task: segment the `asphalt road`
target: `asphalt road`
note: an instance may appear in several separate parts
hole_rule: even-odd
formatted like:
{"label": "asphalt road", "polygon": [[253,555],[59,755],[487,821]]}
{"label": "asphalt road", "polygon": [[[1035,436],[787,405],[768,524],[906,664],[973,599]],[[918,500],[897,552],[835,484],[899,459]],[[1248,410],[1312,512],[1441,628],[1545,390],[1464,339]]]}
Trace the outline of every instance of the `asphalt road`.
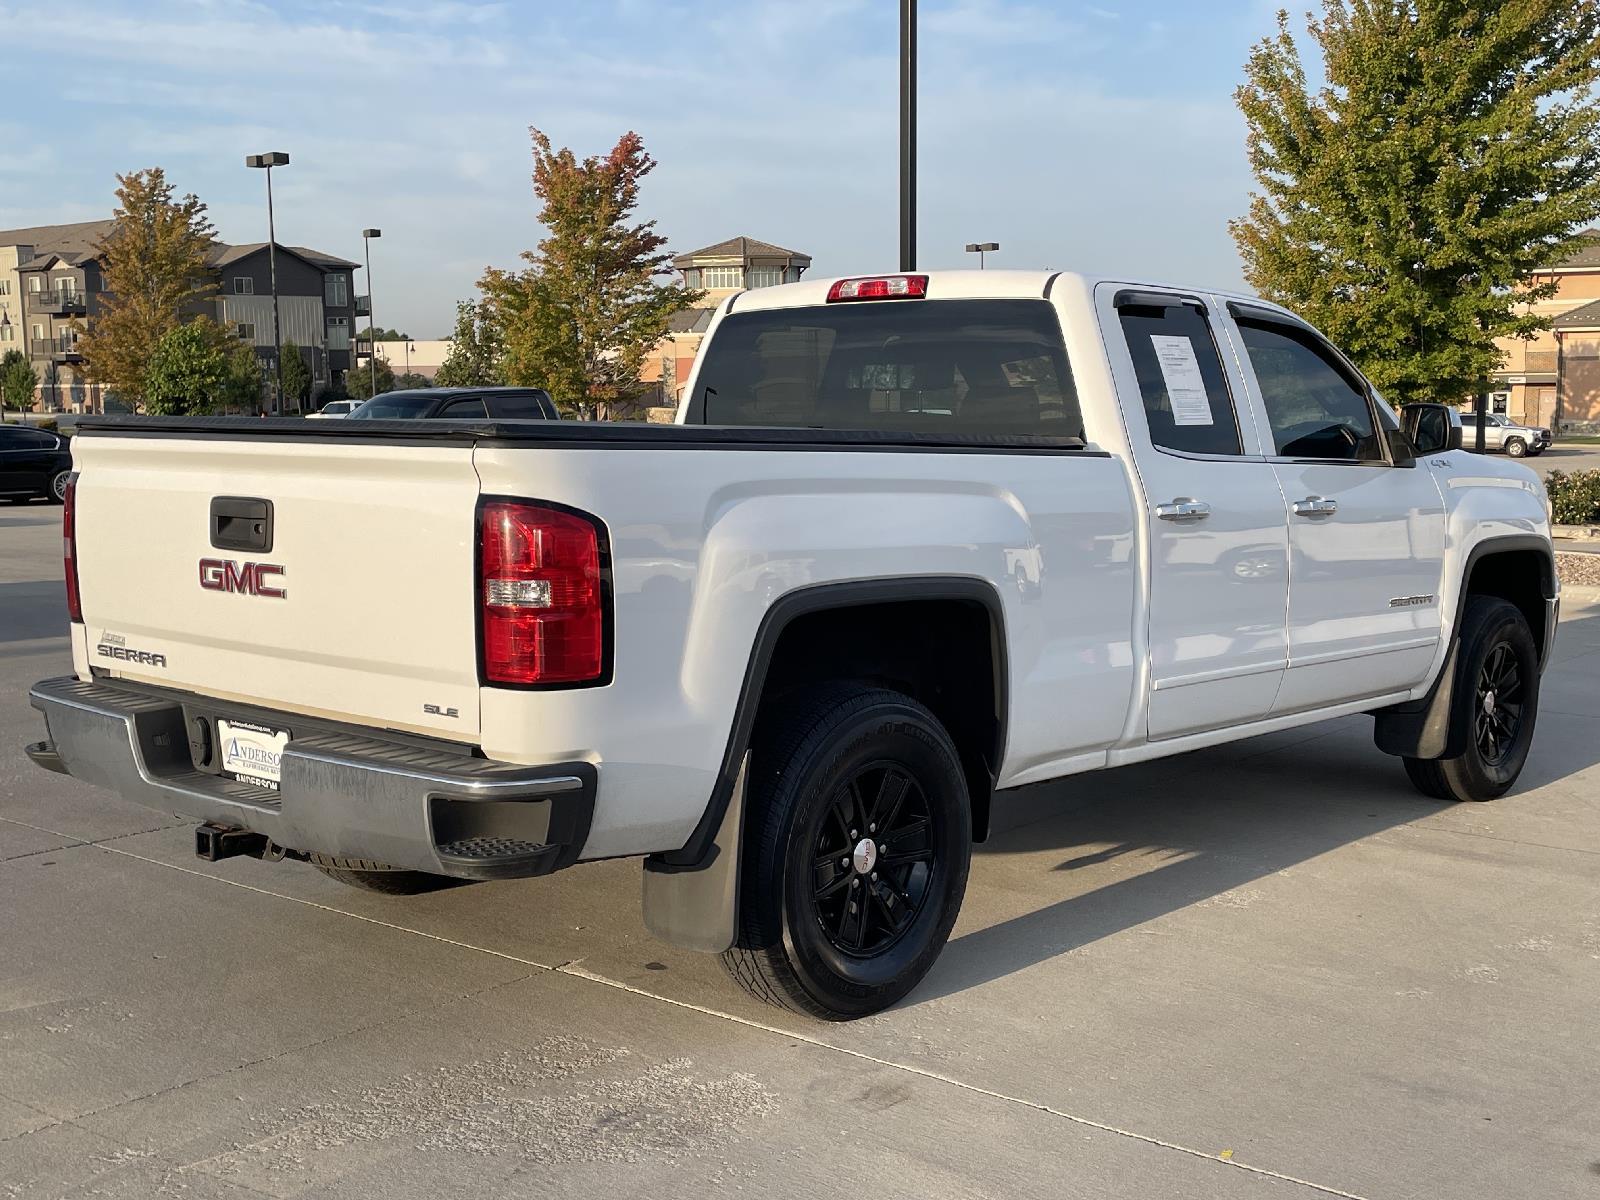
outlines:
{"label": "asphalt road", "polygon": [[301,865],[195,861],[188,824],[30,766],[19,744],[40,734],[25,688],[68,667],[59,597],[57,510],[0,508],[0,1197],[488,1197],[763,1196],[1205,1198],[1595,1197],[1600,1191],[1600,1040],[1594,1036],[1600,953],[1600,593],[1572,595],[1525,785],[1495,805],[1445,807],[1416,795],[1358,717],[1077,781],[1010,805],[1005,830],[975,856],[966,910],[940,965],[903,1008],[850,1026],[822,1026],[764,1008],[731,989],[714,961],[653,942],[639,922],[637,863],[596,863],[544,880],[477,885],[404,900],[354,893]]}
{"label": "asphalt road", "polygon": [[[1536,457],[1525,457],[1522,461],[1543,476],[1557,470],[1570,473],[1576,471],[1600,469],[1600,445],[1568,445],[1556,444]],[[1470,430],[1468,445],[1470,446]]]}

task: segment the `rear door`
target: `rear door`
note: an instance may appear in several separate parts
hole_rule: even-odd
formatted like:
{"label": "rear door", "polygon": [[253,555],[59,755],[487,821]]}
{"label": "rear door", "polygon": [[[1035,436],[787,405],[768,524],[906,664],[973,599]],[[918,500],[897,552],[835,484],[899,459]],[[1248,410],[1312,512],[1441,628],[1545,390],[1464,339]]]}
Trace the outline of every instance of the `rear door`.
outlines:
{"label": "rear door", "polygon": [[[261,436],[231,438],[135,437],[88,431],[77,438],[77,551],[90,663],[110,674],[211,696],[375,726],[473,741],[479,727],[474,593],[475,511],[478,489],[470,442]],[[219,531],[213,517],[213,502],[233,518]]]}
{"label": "rear door", "polygon": [[1151,563],[1148,636],[1151,661],[1148,736],[1156,740],[1262,718],[1272,707],[1286,662],[1287,539],[1277,478],[1261,453],[1250,408],[1238,400],[1242,389],[1219,353],[1208,298],[1169,291],[1102,284],[1097,298],[1119,399],[1146,501]]}
{"label": "rear door", "polygon": [[1441,631],[1440,599],[1446,521],[1443,502],[1433,475],[1401,449],[1391,418],[1379,408],[1364,378],[1310,327],[1264,309],[1235,305],[1232,322],[1271,443],[1271,463],[1282,490],[1291,552],[1288,631],[1289,666],[1273,712],[1288,713],[1409,689],[1422,681],[1433,661]]}

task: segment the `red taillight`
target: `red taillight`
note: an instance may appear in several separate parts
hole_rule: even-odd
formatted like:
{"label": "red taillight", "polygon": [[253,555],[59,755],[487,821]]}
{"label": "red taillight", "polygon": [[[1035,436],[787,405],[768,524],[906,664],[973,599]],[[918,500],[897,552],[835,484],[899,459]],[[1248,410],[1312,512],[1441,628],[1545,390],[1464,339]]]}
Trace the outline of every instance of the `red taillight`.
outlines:
{"label": "red taillight", "polygon": [[595,520],[542,504],[495,500],[480,507],[479,602],[485,682],[492,684],[534,685],[600,682],[605,673],[605,597],[602,582],[602,534]]}
{"label": "red taillight", "polygon": [[83,620],[81,606],[75,536],[75,496],[77,477],[75,473],[69,477],[63,497],[63,539],[64,573],[69,621],[80,624]]}
{"label": "red taillight", "polygon": [[827,303],[883,299],[926,298],[928,276],[924,275],[891,275],[887,276],[844,279],[837,281],[830,287],[827,297]]}

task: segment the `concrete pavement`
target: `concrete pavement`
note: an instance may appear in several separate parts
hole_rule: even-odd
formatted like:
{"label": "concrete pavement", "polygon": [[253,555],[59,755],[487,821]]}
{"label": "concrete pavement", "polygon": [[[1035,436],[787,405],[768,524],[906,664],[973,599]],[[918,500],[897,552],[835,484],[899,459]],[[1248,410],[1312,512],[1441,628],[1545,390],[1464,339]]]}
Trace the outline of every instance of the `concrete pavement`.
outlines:
{"label": "concrete pavement", "polygon": [[1600,469],[1600,445],[1578,444],[1571,445],[1558,443],[1536,457],[1527,457],[1521,460],[1543,477],[1554,471],[1571,472]]}
{"label": "concrete pavement", "polygon": [[715,961],[655,943],[638,919],[639,865],[599,862],[543,880],[470,886],[403,900],[350,891],[301,865],[195,861],[187,823],[32,768],[19,748],[39,730],[25,687],[65,669],[56,508],[0,509],[0,1196],[341,1197],[730,1195],[932,1197],[1593,1197],[1600,1188],[1600,1046],[1593,1035],[1600,960],[1600,593],[1571,593],[1530,766],[1520,790],[1494,805],[1442,806],[1416,795],[1358,717],[1035,790],[1007,806],[1004,830],[976,854],[966,906],[952,943],[926,983],[899,1010],[846,1026],[821,1026],[754,1004],[724,980]]}

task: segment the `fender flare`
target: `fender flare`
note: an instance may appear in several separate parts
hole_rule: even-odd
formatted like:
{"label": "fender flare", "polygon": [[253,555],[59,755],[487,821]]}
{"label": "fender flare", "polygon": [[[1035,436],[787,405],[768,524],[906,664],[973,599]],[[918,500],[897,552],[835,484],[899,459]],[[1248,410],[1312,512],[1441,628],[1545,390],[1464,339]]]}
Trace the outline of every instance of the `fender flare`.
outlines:
{"label": "fender flare", "polygon": [[769,668],[783,632],[798,618],[820,611],[900,601],[959,600],[981,604],[989,615],[997,729],[994,759],[989,765],[991,792],[1006,744],[1009,697],[1009,669],[1003,612],[997,587],[986,579],[961,576],[910,576],[819,584],[795,589],[777,598],[764,614],[752,645],[719,774],[701,818],[682,848],[645,858],[643,898],[645,925],[664,940],[693,949],[718,953],[732,946],[737,928],[738,878],[748,751]]}

